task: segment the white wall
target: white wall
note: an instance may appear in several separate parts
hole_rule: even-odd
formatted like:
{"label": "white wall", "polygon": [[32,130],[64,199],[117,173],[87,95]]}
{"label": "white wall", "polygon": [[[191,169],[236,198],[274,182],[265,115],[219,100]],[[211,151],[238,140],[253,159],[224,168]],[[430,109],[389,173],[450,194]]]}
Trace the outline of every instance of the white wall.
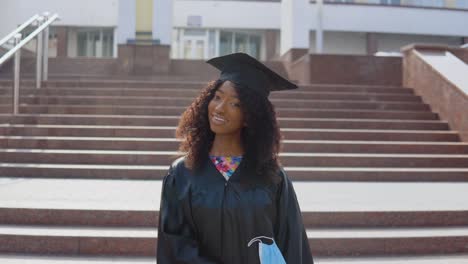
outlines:
{"label": "white wall", "polygon": [[[323,40],[324,38],[323,53],[326,54],[356,54],[365,55],[367,52],[367,42],[365,33],[353,32],[329,32],[324,32]],[[314,54],[316,50],[315,48],[316,44],[315,39],[315,31],[310,31],[310,52]]]}
{"label": "white wall", "polygon": [[[333,32],[329,31],[324,33],[324,54],[357,54],[364,55],[368,53],[366,48],[367,44],[366,33],[354,32]],[[402,47],[409,44],[414,43],[442,44],[447,45],[456,46],[460,45],[460,38],[450,37],[415,35],[391,34],[378,33],[375,36],[377,43],[377,47],[378,51],[391,52],[399,52]],[[310,31],[310,40],[311,44],[310,49],[310,53],[315,53],[315,31]]]}
{"label": "white wall", "polygon": [[378,51],[399,51],[400,47],[413,43],[441,44],[449,45],[453,46],[457,46],[461,45],[461,39],[452,37],[427,36],[403,35],[399,34],[377,34],[376,38],[378,43]]}
{"label": "white wall", "polygon": [[1,0],[0,17],[1,17],[0,32],[0,36],[4,36],[33,15],[39,13],[46,11],[59,14],[61,20],[54,23],[54,25],[83,26],[116,27],[117,23],[118,5],[118,0],[82,0],[78,1],[62,0]]}
{"label": "white wall", "polygon": [[161,44],[166,45],[170,45],[172,41],[172,32],[173,24],[172,26],[173,16],[173,0],[155,0],[153,6],[153,20],[152,24],[153,28],[153,36],[152,34],[153,39],[159,39]]}
{"label": "white wall", "polygon": [[[446,10],[418,8],[383,6],[345,5],[324,5],[324,29],[334,31],[374,32],[413,34],[451,36],[468,36],[468,11]],[[315,27],[314,23],[309,23],[311,28]]]}
{"label": "white wall", "polygon": [[[333,31],[364,32],[376,32],[429,35],[452,36],[468,36],[468,11],[447,10],[405,7],[360,5],[340,5],[336,4],[330,5],[324,4],[324,19],[323,24],[324,30]],[[174,27],[186,27],[188,15],[202,15],[202,27],[217,28],[247,28],[280,29],[281,25],[281,4],[277,2],[216,1],[215,1],[180,0],[174,2]],[[315,12],[315,4],[310,4],[305,12],[309,14],[308,20],[303,22],[312,30],[316,29]]]}
{"label": "white wall", "polygon": [[191,15],[198,15],[202,16],[202,27],[213,28],[233,28],[256,29],[279,29],[281,21],[280,16],[280,7],[281,3],[277,2],[257,2],[235,1],[194,1],[186,0],[174,1],[174,27],[187,27],[187,17]]}
{"label": "white wall", "polygon": [[127,42],[127,39],[135,39],[136,23],[136,5],[135,0],[119,0],[118,9],[118,23],[116,31],[116,37],[114,42],[119,44],[123,44]]}

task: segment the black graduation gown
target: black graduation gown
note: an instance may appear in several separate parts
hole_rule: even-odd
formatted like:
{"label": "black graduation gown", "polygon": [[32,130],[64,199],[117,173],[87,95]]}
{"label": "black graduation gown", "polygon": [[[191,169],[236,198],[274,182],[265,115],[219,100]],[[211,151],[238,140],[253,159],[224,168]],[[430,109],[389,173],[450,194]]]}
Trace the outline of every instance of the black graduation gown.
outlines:
{"label": "black graduation gown", "polygon": [[168,264],[185,263],[196,264],[200,263],[245,264],[259,264],[258,242],[248,248],[247,244],[251,239],[260,236],[274,238],[287,264],[312,264],[313,261],[295,192],[290,180],[282,168],[280,175],[282,179],[279,184],[248,185],[249,187],[240,184],[240,173],[248,173],[242,162],[227,182],[208,157],[200,172],[195,175],[184,164],[184,158],[180,158],[172,164],[163,182],[158,231],[157,256],[157,264]]}

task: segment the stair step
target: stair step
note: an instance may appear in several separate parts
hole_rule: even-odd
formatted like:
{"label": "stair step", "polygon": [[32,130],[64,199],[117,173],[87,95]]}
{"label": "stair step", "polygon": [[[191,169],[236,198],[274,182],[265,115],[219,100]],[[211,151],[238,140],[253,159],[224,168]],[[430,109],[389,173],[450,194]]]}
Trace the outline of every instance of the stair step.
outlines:
{"label": "stair step", "polygon": [[90,231],[83,227],[48,227],[8,226],[0,229],[0,253],[38,254],[43,255],[48,255],[52,254],[59,255],[105,256],[143,256],[148,257],[156,255],[156,229],[148,230],[137,230],[142,228],[131,230],[120,228],[92,228]]}
{"label": "stair step", "polygon": [[[437,210],[466,212],[468,208],[467,199],[462,199],[468,190],[468,183],[416,183],[326,183],[294,182],[299,203],[304,212],[333,213],[339,214],[343,212],[393,212],[437,211]],[[153,195],[161,192],[161,181],[122,181],[77,180],[15,179],[2,178],[0,186],[0,207],[5,208],[53,209],[120,210],[155,211],[159,206],[159,195]],[[463,246],[468,242],[468,228],[463,227],[427,228],[366,228],[338,229],[334,228],[308,229],[308,235],[315,256],[397,255],[465,253],[467,249]],[[10,243],[0,243],[1,252],[25,254],[124,255],[153,256],[156,240],[152,235],[145,235],[151,228],[129,228],[54,226],[36,226],[32,227],[5,225],[1,232],[0,239]],[[437,245],[436,250],[429,245]],[[434,197],[434,193],[441,194]]]}
{"label": "stair step", "polygon": [[[387,238],[382,237],[360,238],[309,238],[309,242],[312,253],[317,256],[323,256],[327,257],[332,256],[336,257],[365,256],[385,256],[424,255],[433,254],[437,255],[444,254],[467,254],[468,250],[466,246],[468,242],[468,237],[462,235],[458,236],[448,236],[416,237],[391,237]],[[387,231],[391,233],[392,229]]]}
{"label": "stair step", "polygon": [[124,227],[106,227],[66,226],[37,226],[15,225],[0,225],[0,235],[12,235],[45,236],[72,237],[111,237],[120,238],[124,237],[141,238],[157,238],[157,231],[156,227],[140,227],[136,228]]}
{"label": "stair step", "polygon": [[[41,89],[22,87],[21,92],[21,96],[38,95],[42,95],[63,96],[74,95],[78,96],[82,95],[111,96],[181,96],[197,96],[201,89],[166,88],[104,88],[82,87],[76,87],[70,88],[66,87],[54,88],[41,88]],[[346,87],[331,87],[315,86],[317,87],[306,88],[308,89],[302,88],[296,90],[280,91],[270,95],[270,98],[308,98],[308,97],[318,93],[364,95],[362,94],[383,95],[389,94],[400,95],[414,95],[414,91],[412,89],[402,88],[393,88],[377,89],[362,87],[356,87],[352,88]],[[12,95],[12,89],[0,87],[0,94],[5,95]]]}
{"label": "stair step", "polygon": [[[37,225],[60,226],[92,226],[115,227],[157,227],[159,211],[153,210],[142,210],[138,211],[134,210],[75,209],[17,208],[12,208],[0,207],[0,225]],[[396,228],[405,227],[453,227],[468,226],[468,211],[362,211],[332,212],[308,211],[302,211],[304,225],[308,228],[365,228],[388,227]]]}
{"label": "stair step", "polygon": [[[369,119],[380,120],[378,119],[391,120],[395,119],[398,120],[439,121],[438,115],[430,112],[398,111],[380,111],[358,110],[315,110],[291,108],[280,108],[276,110],[280,119],[290,118],[299,119],[323,118],[362,119]],[[168,112],[156,115],[110,115],[80,114],[73,115],[65,114],[22,114],[15,115],[7,114],[0,114],[0,122],[16,123],[21,122],[27,123],[34,122],[60,122],[64,124],[68,122],[78,122],[81,120],[99,120],[102,122],[123,122],[127,123],[132,122],[151,122],[153,119],[164,116],[180,116],[186,108],[182,107],[171,107],[169,108],[161,108],[161,111]]]}
{"label": "stair step", "polygon": [[[155,105],[162,106],[189,106],[194,99],[191,97],[182,97],[178,98],[172,97],[157,97],[152,99],[143,97],[140,99],[133,99],[125,97],[117,98],[56,98],[47,97],[43,98],[23,98],[20,102],[20,106],[39,105],[83,105],[98,106],[109,105],[120,106],[124,105],[131,106],[140,106],[144,105],[151,106]],[[368,100],[331,99],[270,99],[275,107],[290,107],[293,105],[298,107],[305,108],[313,106],[319,108],[343,108],[384,109],[427,109],[425,104],[421,101],[412,101]],[[6,104],[12,101],[8,98],[0,100],[1,104]]]}
{"label": "stair step", "polygon": [[[38,90],[38,89],[25,86],[22,86],[21,92],[25,95],[32,94],[55,95],[146,95],[151,95],[180,94],[189,94],[193,96],[197,95],[201,88],[199,87],[194,89],[178,88],[130,88],[104,87],[44,87]],[[414,91],[411,89],[400,87],[391,87],[375,88],[364,86],[345,86],[318,85],[314,86],[301,86],[298,90],[279,91],[270,96],[280,96],[288,94],[299,94],[324,93],[338,93],[361,94],[399,94],[414,95]],[[0,94],[12,94],[12,87],[5,87],[0,84]]]}
{"label": "stair step", "polygon": [[[354,212],[373,211],[377,212],[400,211],[468,211],[468,200],[465,195],[468,191],[468,183],[415,183],[407,182],[403,183],[395,182],[306,182],[297,181],[293,182],[301,209],[305,212]],[[0,178],[0,208],[9,208],[76,209],[147,211],[155,211],[159,209],[161,185],[161,180],[129,180],[61,179]]]}
{"label": "stair step", "polygon": [[133,264],[137,263],[144,264],[155,264],[156,262],[155,257],[117,257],[113,256],[109,257],[97,257],[69,256],[55,256],[51,255],[45,256],[23,255],[14,254],[4,255],[0,254],[0,263],[5,264],[72,264]]}
{"label": "stair step", "polygon": [[[104,93],[102,89],[101,92],[90,92],[90,94],[82,95],[68,94],[64,95],[48,94],[29,94],[21,93],[19,100],[23,103],[40,103],[44,104],[51,103],[72,103],[77,102],[81,103],[90,102],[113,102],[128,101],[129,104],[141,102],[152,102],[164,98],[169,99],[192,100],[199,94],[197,90],[191,91],[191,90],[170,92],[168,91],[156,93],[139,95],[134,93],[125,95]],[[286,100],[335,100],[358,101],[388,101],[411,102],[421,102],[421,97],[410,94],[368,93],[359,93],[315,92],[289,92],[287,93],[276,93],[270,97],[271,102]],[[7,94],[1,97],[1,102],[10,102],[13,96]]]}
{"label": "stair step", "polygon": [[[91,79],[73,80],[69,79],[60,80],[54,79],[56,80],[49,80],[43,88],[53,88],[58,87],[62,88],[66,87],[68,88],[77,87],[112,88],[172,88],[195,89],[200,89],[204,87],[208,84],[208,81],[174,81],[170,80],[166,81],[142,80],[104,80],[106,79],[96,80]],[[367,85],[363,84],[353,85],[345,84],[347,85],[337,84],[311,84],[307,85],[299,85],[299,90],[306,90],[313,89],[317,87],[323,87],[329,89],[339,88],[352,90],[357,89],[382,90],[387,89],[407,89],[400,86],[384,85]],[[35,80],[24,80],[20,83],[22,87],[35,87]],[[6,88],[12,88],[12,82],[8,80],[9,81],[0,81],[0,86]]]}
{"label": "stair step", "polygon": [[[368,154],[346,153],[300,153],[284,152],[279,155],[282,163],[286,166],[353,167],[412,167],[416,168],[420,167],[431,168],[468,168],[468,155],[458,154]],[[104,164],[139,165],[168,164],[175,156],[180,156],[180,152],[172,151],[110,150],[87,150],[55,149],[0,149],[0,156],[3,162],[37,163],[57,163]]]}
{"label": "stair step", "polygon": [[[276,108],[276,110],[278,117],[311,118],[348,118],[371,119],[388,119],[411,120],[439,120],[438,115],[429,111],[399,111],[359,110],[354,110],[350,109],[346,110],[320,109],[296,108]],[[171,107],[153,106],[149,111],[153,114],[148,116],[149,112],[138,114],[140,111],[133,112],[123,115],[93,114],[95,113],[83,114],[53,114],[21,113],[15,117],[10,114],[0,114],[0,117],[7,119],[19,120],[38,119],[57,118],[68,117],[73,118],[77,117],[88,118],[112,118],[116,119],[133,118],[149,118],[155,116],[169,115],[170,116],[180,116],[186,109],[186,107],[179,107],[175,106]],[[77,108],[72,106],[70,109],[66,108],[61,110],[72,110]],[[51,107],[56,110],[61,109],[60,107]],[[5,107],[5,110],[9,110],[10,106]],[[122,111],[128,108],[123,108]]]}
{"label": "stair step", "polygon": [[[374,119],[354,119],[322,118],[309,118],[279,117],[278,122],[281,127],[290,128],[320,128],[343,129],[397,129],[420,130],[449,130],[448,123],[444,121],[432,120],[396,120]],[[124,125],[133,126],[177,126],[181,116],[154,116],[146,118],[116,118],[108,117],[104,118],[100,117],[77,117],[71,116],[59,118],[57,117],[29,117],[29,119],[16,117],[10,117],[0,117],[0,122],[19,124],[34,124],[87,125],[115,125],[120,126]]]}
{"label": "stair step", "polygon": [[[145,228],[61,227],[39,226],[0,226],[0,252],[5,253],[36,254],[59,254],[86,255],[149,256],[155,256],[156,252],[157,234],[156,228]],[[410,255],[427,254],[443,254],[468,253],[465,245],[468,241],[468,228],[414,228],[402,230],[393,228],[387,229],[361,230],[357,229],[349,230],[323,229],[319,230],[307,230],[311,250],[315,256],[397,255],[402,254]],[[429,245],[438,245],[433,248]]]}
{"label": "stair step", "polygon": [[[377,140],[382,141],[408,141],[455,142],[460,141],[458,133],[454,131],[418,130],[392,130],[348,129],[315,129],[283,128],[281,131],[285,138],[291,140],[365,140],[373,141]],[[27,136],[84,136],[101,137],[105,136],[130,137],[174,137],[175,133],[175,127],[143,126],[105,126],[91,125],[87,126],[83,125],[42,125],[0,124],[0,134],[4,135]]]}
{"label": "stair step", "polygon": [[307,233],[308,237],[319,238],[398,238],[421,237],[457,237],[468,236],[468,227],[446,227],[442,228],[386,228],[388,229],[380,228],[357,228],[349,229],[337,228],[307,229]]}
{"label": "stair step", "polygon": [[[314,181],[410,181],[422,182],[427,181],[441,182],[445,181],[452,182],[464,182],[468,181],[468,169],[464,168],[411,168],[343,167],[284,167],[288,174],[293,180]],[[38,163],[18,163],[0,163],[0,175],[6,177],[50,178],[75,179],[162,179],[167,170],[168,166],[148,165],[118,165],[88,164],[68,164]]]}
{"label": "stair step", "polygon": [[[283,151],[288,152],[341,153],[388,153],[427,154],[468,154],[468,143],[456,142],[417,142],[357,141],[323,141],[301,140],[283,140]],[[0,136],[0,148],[29,148],[52,149],[90,149],[113,150],[156,150],[160,149],[171,150],[177,150],[180,140],[173,138],[135,138],[113,137],[65,137],[43,136]]]}
{"label": "stair step", "polygon": [[314,263],[321,264],[442,264],[468,264],[468,255],[458,254],[460,255],[452,255],[414,256],[380,257],[358,257],[336,258],[314,258]]}
{"label": "stair step", "polygon": [[[156,114],[160,113],[162,108],[168,108],[178,112],[181,107],[186,108],[188,104],[182,106],[164,105],[165,106],[153,105],[140,106],[134,105],[129,106],[123,105],[51,105],[29,105],[19,104],[19,113],[26,113],[34,114],[43,113],[68,114],[105,114],[128,115],[141,115]],[[373,109],[379,111],[385,110],[400,111],[412,111],[427,112],[431,110],[427,104],[419,103],[386,103],[362,102],[330,101],[316,101],[309,104],[297,105],[297,108],[302,109],[307,108],[311,111],[318,110],[371,110]],[[7,104],[5,105],[1,105],[0,110],[4,113],[9,113],[11,110],[11,105]],[[292,106],[291,102],[280,106],[276,105],[276,108],[287,108]]]}

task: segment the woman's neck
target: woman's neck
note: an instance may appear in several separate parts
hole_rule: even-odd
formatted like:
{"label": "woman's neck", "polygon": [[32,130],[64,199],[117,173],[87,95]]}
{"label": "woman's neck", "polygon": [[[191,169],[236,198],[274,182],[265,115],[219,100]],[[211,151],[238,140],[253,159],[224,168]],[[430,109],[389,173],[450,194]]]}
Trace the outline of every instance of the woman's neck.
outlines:
{"label": "woman's neck", "polygon": [[224,135],[216,134],[209,154],[213,156],[239,156],[243,155],[244,151],[242,145],[240,134],[238,135]]}

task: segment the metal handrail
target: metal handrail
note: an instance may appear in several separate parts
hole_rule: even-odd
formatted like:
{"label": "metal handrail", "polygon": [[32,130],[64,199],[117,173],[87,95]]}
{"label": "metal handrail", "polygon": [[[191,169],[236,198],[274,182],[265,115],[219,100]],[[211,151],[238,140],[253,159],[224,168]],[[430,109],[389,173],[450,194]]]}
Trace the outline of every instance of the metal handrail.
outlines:
{"label": "metal handrail", "polygon": [[17,28],[5,37],[4,38],[0,40],[0,46],[4,45],[7,42],[11,39],[15,37],[15,35],[19,33],[27,27],[33,23],[37,21],[37,20],[40,16],[37,14],[33,16],[24,23]]}
{"label": "metal handrail", "polygon": [[37,60],[36,69],[36,88],[40,88],[42,80],[47,80],[48,70],[48,54],[46,50],[48,47],[48,34],[49,25],[59,18],[57,13],[49,17],[49,13],[45,12],[43,16],[39,16],[33,20],[32,19],[28,20],[29,24],[24,23],[21,27],[25,25],[21,30],[28,26],[34,22],[38,22],[38,27],[30,34],[25,39],[21,40],[22,35],[18,29],[9,34],[7,37],[9,37],[5,42],[13,38],[14,42],[14,47],[4,54],[0,59],[0,66],[14,55],[14,70],[13,105],[13,113],[14,115],[18,114],[19,96],[19,84],[21,48],[34,38],[37,36],[36,51]]}
{"label": "metal handrail", "polygon": [[2,64],[12,56],[20,49],[45,29],[53,22],[58,18],[58,17],[57,13],[47,20],[35,30],[24,39],[19,42],[15,47],[11,49],[3,55],[0,59],[0,65]]}

